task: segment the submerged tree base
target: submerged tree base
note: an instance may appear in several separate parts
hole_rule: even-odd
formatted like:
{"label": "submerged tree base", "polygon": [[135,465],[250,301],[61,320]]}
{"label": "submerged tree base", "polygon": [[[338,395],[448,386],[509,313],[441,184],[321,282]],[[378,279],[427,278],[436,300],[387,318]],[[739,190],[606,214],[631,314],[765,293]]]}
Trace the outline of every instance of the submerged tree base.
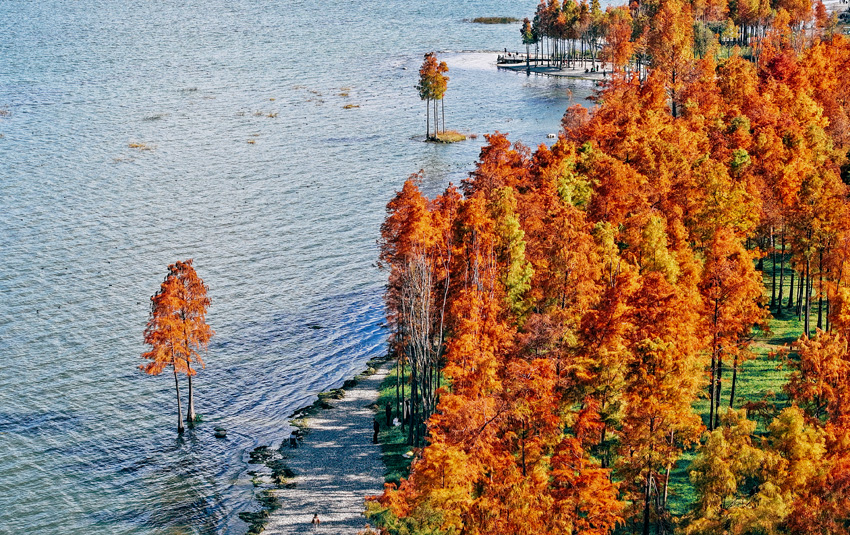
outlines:
{"label": "submerged tree base", "polygon": [[453,143],[463,141],[467,139],[466,135],[454,130],[449,130],[439,133],[435,136],[430,136],[425,140],[427,141],[445,143]]}
{"label": "submerged tree base", "polygon": [[478,17],[471,20],[472,23],[487,24],[507,24],[519,22],[519,19],[512,17]]}

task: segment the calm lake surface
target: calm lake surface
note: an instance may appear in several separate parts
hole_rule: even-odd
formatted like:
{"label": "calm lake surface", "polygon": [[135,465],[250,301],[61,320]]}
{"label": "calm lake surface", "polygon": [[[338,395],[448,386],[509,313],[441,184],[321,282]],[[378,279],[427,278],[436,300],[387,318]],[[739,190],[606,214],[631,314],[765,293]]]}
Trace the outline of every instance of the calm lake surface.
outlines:
{"label": "calm lake surface", "polygon": [[[0,144],[0,522],[0,533],[76,534],[245,533],[237,512],[257,509],[246,454],[257,445],[275,445],[288,434],[287,415],[362,370],[367,360],[386,352],[381,295],[386,276],[375,267],[378,234],[387,202],[409,174],[424,169],[424,189],[432,195],[467,176],[476,159],[484,137],[453,145],[424,144],[425,108],[414,88],[423,54],[434,49],[451,67],[445,108],[448,127],[480,135],[497,130],[534,147],[555,131],[570,100],[584,103],[592,84],[496,71],[495,51],[521,48],[518,25],[478,25],[463,21],[478,16],[531,16],[537,1],[375,0],[330,3],[208,0],[125,2],[109,0],[2,0],[0,6],[0,92]],[[168,264],[192,257],[213,301],[208,320],[217,333],[196,384],[196,407],[205,422],[177,439],[173,379],[168,375],[148,378],[137,369],[150,297],[158,288]],[[225,441],[213,438],[214,425],[229,429]]]}

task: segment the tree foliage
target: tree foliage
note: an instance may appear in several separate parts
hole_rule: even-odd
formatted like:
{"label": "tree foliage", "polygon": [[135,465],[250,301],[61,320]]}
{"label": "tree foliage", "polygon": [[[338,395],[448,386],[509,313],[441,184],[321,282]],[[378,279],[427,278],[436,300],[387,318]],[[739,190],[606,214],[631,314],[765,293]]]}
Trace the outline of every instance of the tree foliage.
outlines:
{"label": "tree foliage", "polygon": [[140,366],[141,370],[150,375],[158,375],[170,366],[174,375],[178,406],[178,432],[183,432],[183,425],[178,378],[178,373],[186,374],[189,382],[189,394],[187,420],[191,424],[195,419],[193,394],[191,378],[198,372],[193,364],[205,366],[201,353],[207,349],[208,343],[214,332],[206,322],[206,313],[210,303],[207,293],[207,288],[194,269],[191,260],[177,262],[168,267],[168,272],[159,290],[151,299],[151,313],[144,335],[144,342],[152,347],[141,356],[151,361]]}
{"label": "tree foliage", "polygon": [[[445,130],[445,125],[441,128],[436,105],[443,102],[449,79],[445,74],[449,70],[446,62],[438,62],[435,52],[430,52],[425,55],[423,63],[419,71],[419,81],[416,87],[421,100],[426,101],[426,110],[427,116],[426,139],[436,139],[438,134]],[[434,130],[432,136],[430,128],[430,119],[432,110]]]}
{"label": "tree foliage", "polygon": [[[382,235],[381,263],[390,271],[386,300],[395,354],[415,368],[410,386],[415,416],[409,438],[415,454],[410,477],[374,499],[370,510],[388,533],[610,533],[619,526],[628,532],[687,533],[843,533],[850,521],[848,374],[850,222],[847,185],[842,179],[850,148],[846,83],[850,42],[831,30],[822,9],[807,2],[646,1],[602,12],[598,5],[554,0],[540,3],[534,18],[522,28],[524,43],[545,49],[557,61],[570,61],[593,35],[615,71],[595,97],[592,110],[573,105],[564,116],[562,134],[554,144],[530,149],[497,132],[487,137],[474,170],[460,185],[429,201],[412,178],[389,204]],[[756,329],[764,330],[770,313],[799,315],[804,332],[790,355],[789,404],[759,433],[740,406],[736,390]],[[689,470],[697,497],[687,515],[676,520],[669,511],[670,479],[686,452],[697,455]],[[707,420],[693,410],[699,398],[709,399]],[[787,271],[792,274],[790,295],[785,295]]]}

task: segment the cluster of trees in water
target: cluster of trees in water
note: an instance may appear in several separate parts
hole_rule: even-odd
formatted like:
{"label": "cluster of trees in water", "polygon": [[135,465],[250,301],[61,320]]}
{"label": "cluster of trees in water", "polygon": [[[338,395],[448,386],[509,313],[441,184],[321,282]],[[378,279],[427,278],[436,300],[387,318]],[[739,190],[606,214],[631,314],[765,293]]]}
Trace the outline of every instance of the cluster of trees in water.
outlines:
{"label": "cluster of trees in water", "polygon": [[[717,42],[697,54],[699,25],[710,11],[705,3],[665,0],[609,10],[607,18],[625,26],[623,42],[608,34],[601,54],[616,68],[590,111],[578,105],[567,110],[558,142],[532,150],[498,133],[489,136],[470,177],[431,200],[424,196],[414,175],[390,202],[382,230],[381,261],[390,273],[386,300],[395,354],[412,369],[410,443],[418,447],[409,478],[388,488],[369,505],[371,517],[388,533],[670,533],[845,533],[850,522],[850,232],[850,84],[850,41],[832,31],[820,8],[771,5],[771,16],[747,20],[747,48],[721,53]],[[790,370],[783,398],[762,408],[760,425],[735,394],[744,361],[753,358],[753,329],[766,331],[769,316],[790,311],[803,317],[803,332],[785,361]],[[688,455],[691,502],[684,514],[671,513],[671,475]],[[716,16],[743,24],[744,2],[714,6]],[[630,72],[625,69],[642,45],[650,69]],[[766,289],[759,261],[783,268]],[[798,284],[788,297],[782,291],[786,271]]]}
{"label": "cluster of trees in water", "polygon": [[[445,120],[444,97],[448,84],[449,78],[446,74],[449,69],[446,63],[438,60],[434,52],[428,52],[425,56],[419,72],[419,80],[416,88],[419,93],[420,99],[426,102],[426,140],[436,140],[441,132],[445,132]],[[438,114],[438,109],[442,103],[442,114]],[[431,129],[433,123],[433,135]]]}
{"label": "cluster of trees in water", "polygon": [[657,65],[664,56],[670,56],[677,42],[688,41],[693,54],[701,58],[717,43],[727,46],[740,46],[745,57],[755,58],[760,52],[764,37],[780,14],[793,32],[791,44],[798,52],[814,34],[825,29],[833,32],[838,26],[837,14],[829,15],[822,1],[813,6],[812,0],[694,0],[690,2],[683,2],[635,1],[626,7],[610,7],[603,11],[598,0],[563,0],[541,0],[532,19],[525,18],[521,29],[522,41],[528,48],[534,44],[536,60],[560,66],[571,62],[591,63],[596,67],[599,52],[607,43],[609,50],[608,59],[620,66],[638,70]]}

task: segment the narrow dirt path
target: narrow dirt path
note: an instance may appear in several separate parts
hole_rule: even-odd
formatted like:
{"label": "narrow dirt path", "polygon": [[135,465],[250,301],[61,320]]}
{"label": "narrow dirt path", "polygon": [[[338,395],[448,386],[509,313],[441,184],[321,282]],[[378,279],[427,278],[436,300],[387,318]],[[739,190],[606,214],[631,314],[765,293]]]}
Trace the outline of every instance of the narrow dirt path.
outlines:
{"label": "narrow dirt path", "polygon": [[[346,391],[344,399],[328,401],[334,406],[309,418],[309,431],[297,449],[289,450],[287,464],[297,475],[290,482],[296,486],[273,491],[280,501],[281,508],[272,514],[264,532],[271,534],[355,534],[362,530],[367,522],[363,515],[365,497],[382,492],[384,467],[381,457],[380,445],[372,443],[374,412],[369,408],[378,398],[380,384],[387,375],[388,365],[384,364],[372,375],[359,381],[358,385]],[[316,529],[310,524],[314,514],[318,514],[321,523]]]}

